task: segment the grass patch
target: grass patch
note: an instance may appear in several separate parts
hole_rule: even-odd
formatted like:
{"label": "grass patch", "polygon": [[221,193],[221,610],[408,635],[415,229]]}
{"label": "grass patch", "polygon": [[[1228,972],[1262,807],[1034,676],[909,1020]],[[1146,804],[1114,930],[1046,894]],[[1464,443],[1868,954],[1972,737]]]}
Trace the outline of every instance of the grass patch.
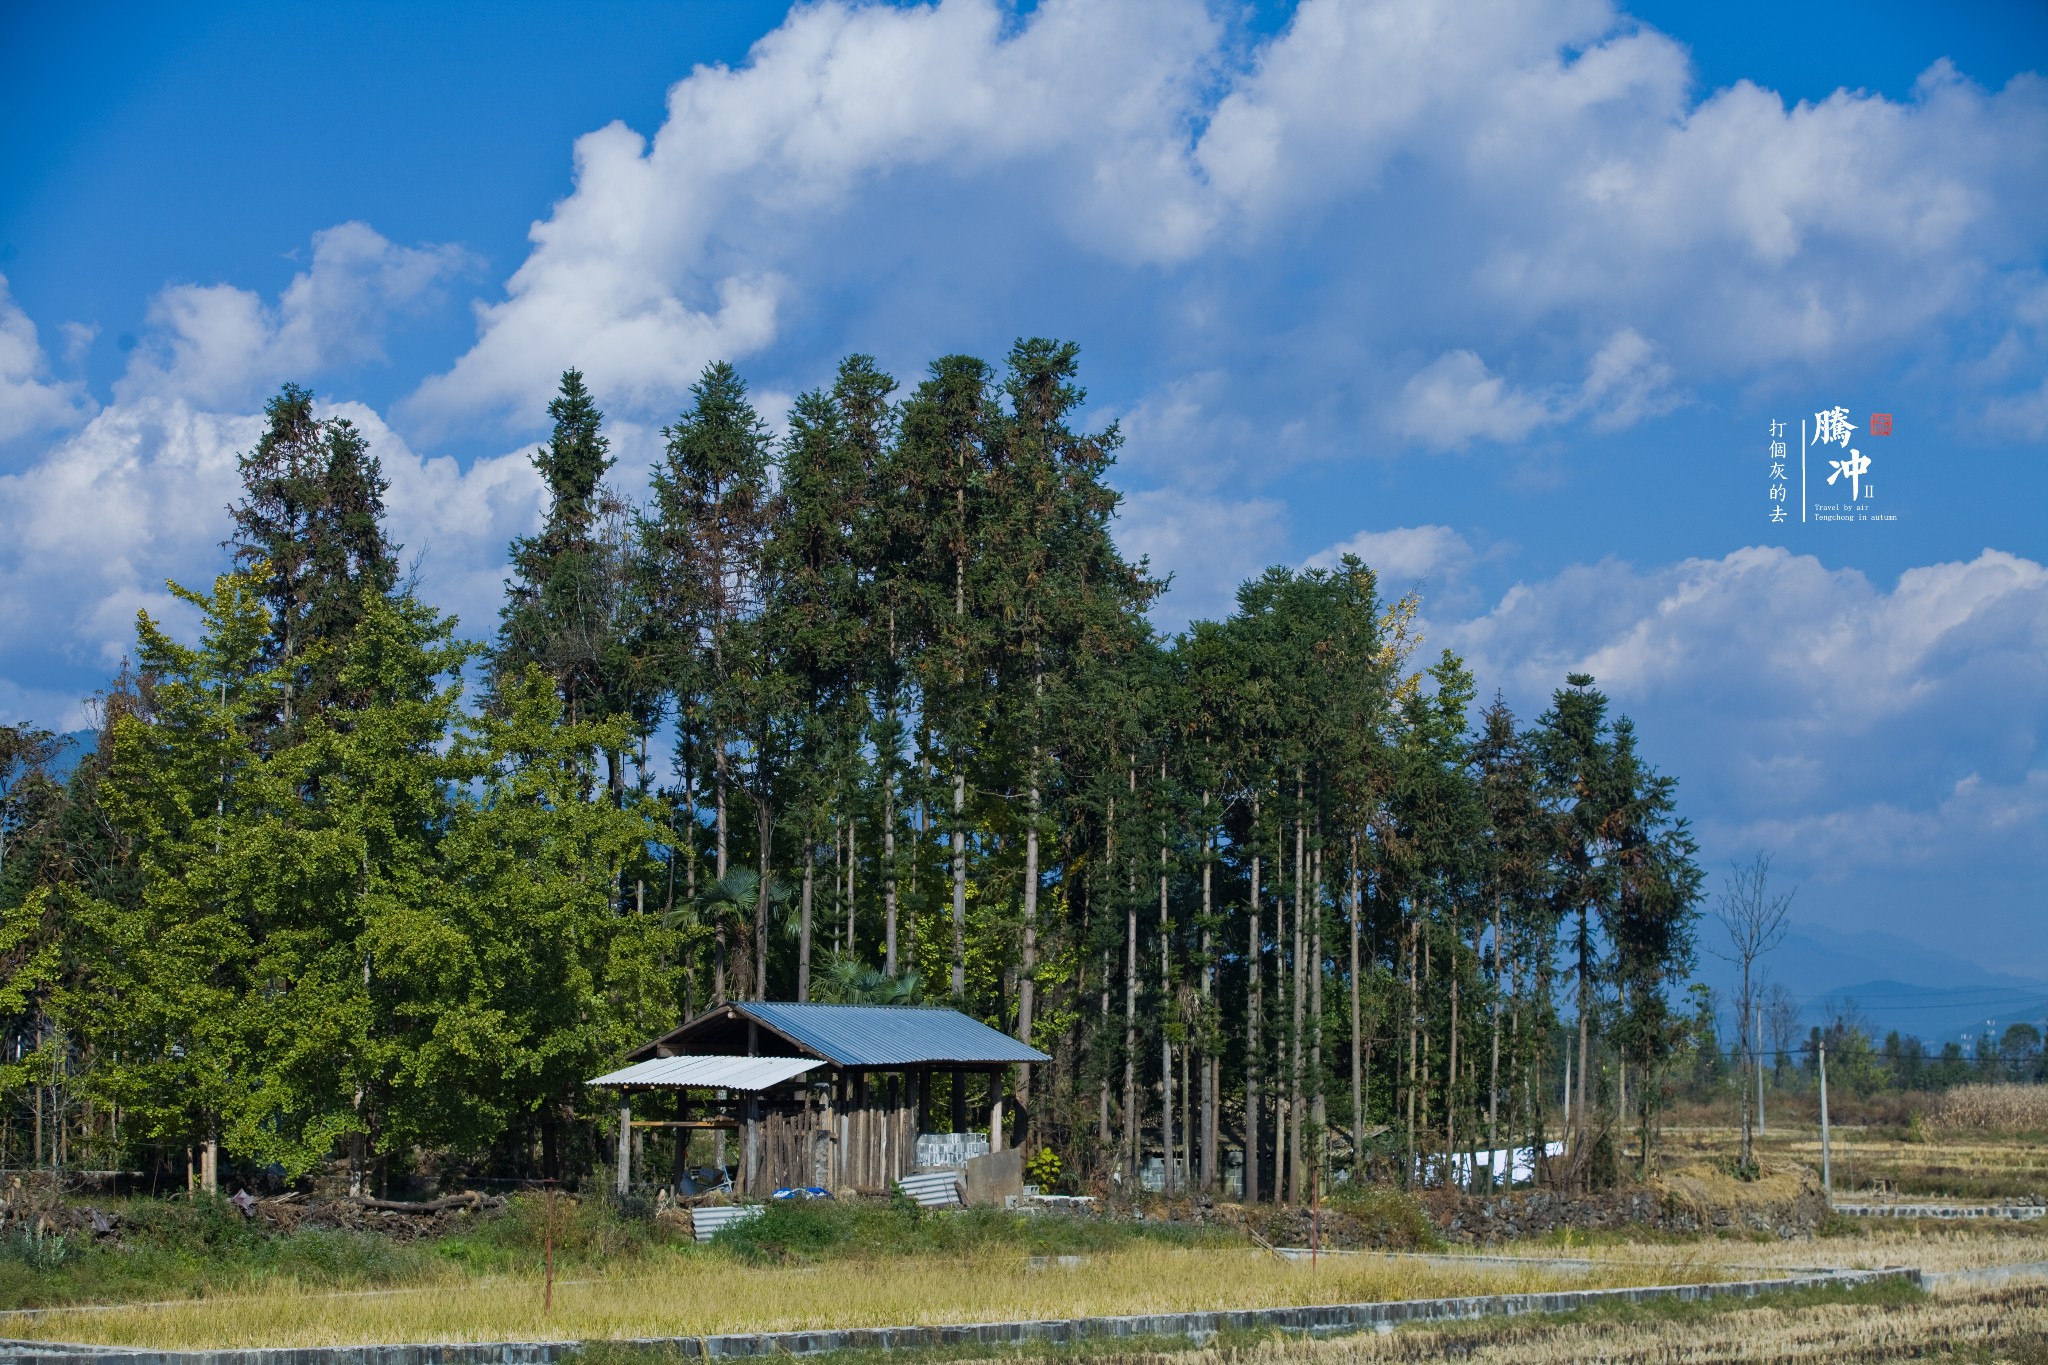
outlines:
{"label": "grass patch", "polygon": [[113,1205],[123,1217],[123,1245],[97,1245],[76,1235],[35,1239],[15,1237],[0,1240],[0,1309],[200,1296],[243,1291],[273,1281],[320,1289],[348,1289],[416,1282],[435,1277],[433,1257],[416,1245],[403,1245],[376,1235],[336,1229],[306,1229],[280,1236],[246,1219],[224,1200],[202,1199],[185,1201],[133,1200]]}

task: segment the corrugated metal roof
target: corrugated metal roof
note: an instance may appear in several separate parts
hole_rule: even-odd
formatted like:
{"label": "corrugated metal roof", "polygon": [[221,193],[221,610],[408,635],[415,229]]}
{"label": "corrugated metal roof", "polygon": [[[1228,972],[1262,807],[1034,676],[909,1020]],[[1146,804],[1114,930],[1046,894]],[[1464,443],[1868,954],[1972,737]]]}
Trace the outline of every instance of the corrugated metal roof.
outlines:
{"label": "corrugated metal roof", "polygon": [[713,1056],[698,1055],[649,1059],[585,1082],[590,1085],[702,1087],[758,1092],[823,1065],[816,1060],[778,1057]]}
{"label": "corrugated metal roof", "polygon": [[885,1067],[949,1063],[974,1064],[1050,1062],[1050,1057],[964,1014],[942,1007],[849,1005],[811,1003],[735,1002],[732,1008],[840,1066]]}

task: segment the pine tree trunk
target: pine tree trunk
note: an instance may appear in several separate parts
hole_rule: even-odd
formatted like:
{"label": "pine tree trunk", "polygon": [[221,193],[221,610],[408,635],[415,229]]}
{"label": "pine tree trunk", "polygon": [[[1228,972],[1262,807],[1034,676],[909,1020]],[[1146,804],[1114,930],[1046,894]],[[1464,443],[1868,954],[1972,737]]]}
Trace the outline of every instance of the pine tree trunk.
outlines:
{"label": "pine tree trunk", "polygon": [[1319,846],[1311,855],[1312,874],[1309,900],[1311,919],[1310,952],[1310,1057],[1308,1077],[1311,1094],[1310,1125],[1315,1134],[1316,1148],[1311,1160],[1309,1176],[1312,1186],[1326,1165],[1328,1146],[1328,1120],[1327,1097],[1323,1079],[1323,972],[1322,854]]}
{"label": "pine tree trunk", "polygon": [[[1205,825],[1203,842],[1201,955],[1202,967],[1200,982],[1202,1021],[1206,1043],[1214,993],[1215,973],[1211,926],[1213,914],[1212,885],[1215,842],[1213,828],[1206,824],[1209,794],[1205,789],[1203,796]],[[1201,1078],[1200,1113],[1200,1184],[1203,1191],[1214,1192],[1217,1180],[1217,1105],[1215,1058],[1211,1049],[1205,1046],[1202,1050],[1199,1072]]]}
{"label": "pine tree trunk", "polygon": [[951,850],[952,856],[952,993],[956,1000],[964,1000],[966,989],[964,958],[964,938],[966,895],[966,838],[964,825],[965,785],[964,769],[956,760],[953,768]]}
{"label": "pine tree trunk", "polygon": [[1361,968],[1362,876],[1359,864],[1359,838],[1355,830],[1350,837],[1348,948],[1349,952],[1350,1074],[1352,1169],[1354,1182],[1362,1172],[1362,1135],[1366,1126],[1364,1061],[1363,1056],[1361,994],[1363,983]]}
{"label": "pine tree trunk", "polygon": [[1304,1202],[1305,1165],[1302,1152],[1304,1108],[1304,1038],[1306,994],[1306,871],[1302,776],[1297,767],[1295,801],[1294,904],[1290,1058],[1288,1202],[1298,1205]]}
{"label": "pine tree trunk", "polygon": [[[1488,1110],[1488,1144],[1490,1152],[1498,1152],[1500,1148],[1499,1109],[1501,1034],[1501,1018],[1504,1001],[1502,993],[1502,935],[1499,901],[1496,897],[1493,909],[1494,988],[1490,1022],[1491,1050]],[[1497,1185],[1499,1173],[1490,1157],[1489,1168],[1489,1185]]]}
{"label": "pine tree trunk", "polygon": [[[884,972],[893,979],[898,972],[898,895],[895,847],[896,810],[897,713],[894,678],[890,681],[885,730],[890,740],[887,752],[879,755],[883,790],[883,869],[885,929]],[[896,633],[894,606],[889,609],[887,632],[889,659],[896,659]]]}
{"label": "pine tree trunk", "polygon": [[1137,988],[1140,970],[1138,940],[1138,913],[1136,908],[1135,869],[1130,867],[1126,899],[1125,1014],[1124,1027],[1123,1147],[1130,1198],[1136,1199],[1141,1124],[1138,1107],[1137,1084]]}
{"label": "pine tree trunk", "polygon": [[757,837],[759,841],[758,878],[753,919],[753,993],[756,1000],[766,1000],[768,989],[766,958],[768,939],[766,918],[771,900],[770,893],[773,808],[765,797],[756,796]]}
{"label": "pine tree trunk", "polygon": [[1260,1157],[1262,1024],[1263,1010],[1261,859],[1259,848],[1259,799],[1254,793],[1250,836],[1252,848],[1249,890],[1249,929],[1247,947],[1247,1040],[1245,1061],[1244,1174],[1243,1198],[1249,1204],[1257,1204],[1260,1192]]}
{"label": "pine tree trunk", "polygon": [[[1288,1197],[1289,1150],[1287,1136],[1290,1095],[1290,1075],[1288,1045],[1290,1040],[1290,952],[1292,945],[1287,895],[1276,893],[1275,982],[1277,995],[1274,1055],[1272,1180],[1274,1202],[1284,1203]],[[1285,825],[1283,820],[1276,831],[1276,858],[1284,878],[1286,866],[1285,843]]]}
{"label": "pine tree trunk", "polygon": [[1406,1071],[1407,1165],[1403,1183],[1413,1183],[1416,1173],[1417,1151],[1417,1086],[1418,1040],[1417,1027],[1419,1021],[1420,999],[1417,981],[1417,942],[1422,906],[1412,909],[1405,948],[1409,994]]}
{"label": "pine tree trunk", "polygon": [[[1161,1115],[1164,1193],[1175,1193],[1173,1111],[1173,1048],[1168,1027],[1173,998],[1171,976],[1167,831],[1163,821],[1160,828],[1159,863],[1159,952],[1161,1072]],[[1163,800],[1166,769],[1163,761],[1160,774]]]}
{"label": "pine tree trunk", "polygon": [[[1112,1134],[1111,1121],[1111,1102],[1109,1070],[1104,1066],[1099,1089],[1099,1115],[1098,1136],[1103,1152],[1109,1152]],[[1101,1004],[1100,1013],[1103,1025],[1103,1036],[1106,1036],[1111,1016],[1111,991],[1113,974],[1110,950],[1105,945],[1102,956]],[[1105,838],[1104,875],[1110,875],[1115,863],[1115,798],[1113,794],[1107,798],[1104,830]]]}
{"label": "pine tree trunk", "polygon": [[810,998],[813,927],[813,906],[816,858],[814,841],[806,834],[805,841],[803,878],[800,895],[800,913],[797,1000],[806,1003]]}
{"label": "pine tree trunk", "polygon": [[[1420,1058],[1417,1066],[1420,1116],[1419,1130],[1426,1138],[1431,1129],[1428,1088],[1430,1073],[1431,1036],[1425,1019],[1420,1036]],[[1430,994],[1433,943],[1430,936],[1425,932],[1421,945],[1422,997],[1426,1000]]]}
{"label": "pine tree trunk", "polygon": [[[1038,773],[1041,749],[1034,743],[1030,762],[1025,843],[1021,956],[1018,986],[1017,1038],[1028,1047],[1031,1043],[1036,1010],[1037,927],[1040,869],[1040,838],[1038,825],[1041,802]],[[1018,1067],[1016,1093],[1024,1125],[1024,1141],[1028,1144],[1033,1140],[1032,1069],[1028,1064]],[[1034,673],[1034,698],[1042,697],[1042,675]]]}
{"label": "pine tree trunk", "polygon": [[1578,911],[1577,947],[1578,951],[1578,1063],[1577,1088],[1573,1110],[1568,1126],[1569,1160],[1575,1185],[1583,1175],[1588,1088],[1587,1073],[1588,1044],[1590,1021],[1592,961],[1587,909],[1582,905]]}
{"label": "pine tree trunk", "polygon": [[[728,780],[727,761],[723,744],[714,742],[715,856],[715,879],[721,882],[729,870],[728,819]],[[716,1002],[722,1003],[728,999],[727,973],[729,945],[729,930],[722,915],[714,942],[714,994]]]}
{"label": "pine tree trunk", "polygon": [[[1110,1082],[1106,1066],[1101,1075],[1098,1090],[1098,1126],[1097,1137],[1100,1150],[1106,1153],[1110,1147],[1112,1136]],[[1108,951],[1105,947],[1102,956],[1099,1015],[1102,1025],[1102,1032],[1106,1037],[1111,1015],[1111,991],[1112,969]]]}
{"label": "pine tree trunk", "polygon": [[[1450,1018],[1447,1051],[1445,1125],[1445,1139],[1446,1174],[1448,1180],[1450,1173],[1449,1161],[1456,1148],[1455,1138],[1458,1091],[1458,1054],[1460,1011],[1460,970],[1454,951],[1450,973]],[[1459,943],[1454,902],[1451,944]]]}

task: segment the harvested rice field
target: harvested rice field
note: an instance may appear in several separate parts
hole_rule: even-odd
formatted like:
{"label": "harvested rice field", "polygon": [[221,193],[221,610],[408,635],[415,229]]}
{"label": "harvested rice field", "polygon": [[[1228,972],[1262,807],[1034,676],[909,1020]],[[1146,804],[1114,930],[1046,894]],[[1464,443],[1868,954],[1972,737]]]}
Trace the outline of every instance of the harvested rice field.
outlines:
{"label": "harvested rice field", "polygon": [[1321,1339],[1284,1338],[1171,1352],[1089,1354],[1089,1365],[1401,1365],[1406,1362],[1456,1360],[1469,1365],[1564,1365],[1590,1361],[1675,1365],[1744,1365],[1763,1361],[1842,1365],[1869,1365],[1897,1361],[1946,1361],[1961,1365],[2044,1365],[2048,1360],[2048,1283],[1988,1290],[1910,1294],[1789,1295],[1761,1302],[1719,1302],[1678,1308],[1544,1318],[1502,1319]]}

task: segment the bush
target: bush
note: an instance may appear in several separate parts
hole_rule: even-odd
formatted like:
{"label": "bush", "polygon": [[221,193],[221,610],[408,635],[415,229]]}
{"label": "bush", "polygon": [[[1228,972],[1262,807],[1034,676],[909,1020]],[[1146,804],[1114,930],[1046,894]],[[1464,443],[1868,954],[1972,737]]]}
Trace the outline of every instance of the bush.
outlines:
{"label": "bush", "polygon": [[1058,1189],[1063,1176],[1063,1165],[1057,1154],[1049,1146],[1043,1148],[1025,1164],[1025,1176],[1028,1182],[1038,1185],[1042,1191],[1052,1192]]}
{"label": "bush", "polygon": [[916,1255],[959,1258],[979,1253],[1000,1251],[1042,1255],[1110,1251],[1142,1240],[1178,1245],[1234,1244],[1236,1239],[1225,1229],[1156,1222],[1135,1225],[1096,1218],[1024,1215],[986,1207],[932,1212],[907,1201],[774,1201],[759,1216],[721,1229],[711,1245],[729,1254],[754,1263],[809,1263],[845,1257]]}
{"label": "bush", "polygon": [[1328,1207],[1359,1225],[1358,1233],[1365,1245],[1392,1250],[1432,1250],[1445,1245],[1439,1230],[1420,1202],[1409,1192],[1391,1184],[1370,1183],[1338,1186],[1326,1200]]}
{"label": "bush", "polygon": [[525,1193],[513,1195],[500,1215],[478,1223],[473,1229],[434,1244],[434,1250],[444,1257],[478,1270],[537,1264],[548,1243],[552,1217],[552,1247],[557,1263],[601,1260],[638,1255],[671,1241],[671,1236],[651,1219],[633,1217],[607,1201],[556,1194],[551,1214],[546,1195]]}

